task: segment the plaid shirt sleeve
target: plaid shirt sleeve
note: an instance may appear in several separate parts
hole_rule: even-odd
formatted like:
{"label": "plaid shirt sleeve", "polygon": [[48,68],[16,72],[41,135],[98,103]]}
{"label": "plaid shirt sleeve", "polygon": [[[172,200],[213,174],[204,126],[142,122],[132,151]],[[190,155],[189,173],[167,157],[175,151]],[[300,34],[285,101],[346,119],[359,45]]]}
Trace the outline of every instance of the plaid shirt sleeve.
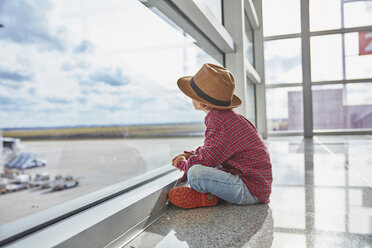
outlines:
{"label": "plaid shirt sleeve", "polygon": [[225,160],[224,156],[226,147],[226,142],[225,140],[226,136],[223,129],[217,130],[219,127],[214,126],[207,128],[205,137],[204,146],[199,146],[194,155],[187,160],[180,161],[177,165],[177,167],[187,173],[188,169],[192,167],[192,166],[196,164],[200,164],[211,167],[216,167],[221,164]]}
{"label": "plaid shirt sleeve", "polygon": [[184,153],[189,153],[187,154],[195,155],[199,153],[199,150],[203,148],[203,146],[199,146],[194,152],[194,150],[190,151],[184,151]]}

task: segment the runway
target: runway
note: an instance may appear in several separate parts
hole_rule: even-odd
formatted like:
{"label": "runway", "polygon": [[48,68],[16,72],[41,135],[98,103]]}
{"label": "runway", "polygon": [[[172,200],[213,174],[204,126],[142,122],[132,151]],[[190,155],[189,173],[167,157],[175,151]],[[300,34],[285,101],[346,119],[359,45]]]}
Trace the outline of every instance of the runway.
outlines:
{"label": "runway", "polygon": [[0,225],[2,225],[62,203],[136,176],[142,173],[167,164],[171,165],[171,159],[185,150],[192,150],[203,143],[203,137],[195,137],[191,138],[165,138],[143,139],[108,139],[86,140],[37,141],[21,142],[21,152],[29,152],[38,153],[40,158],[45,159],[48,164],[44,167],[25,170],[34,177],[38,173],[46,172],[50,174],[52,178],[57,175],[79,177],[80,183],[78,187],[57,192],[52,192],[48,189],[43,190],[30,188],[26,190],[0,195]]}

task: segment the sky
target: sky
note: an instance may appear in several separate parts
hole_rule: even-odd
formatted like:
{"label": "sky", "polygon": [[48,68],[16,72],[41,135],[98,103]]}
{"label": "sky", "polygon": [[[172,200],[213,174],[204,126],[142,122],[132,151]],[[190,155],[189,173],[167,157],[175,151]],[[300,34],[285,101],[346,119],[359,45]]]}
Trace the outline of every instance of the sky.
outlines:
{"label": "sky", "polygon": [[[183,95],[177,87],[176,82],[179,77],[195,74],[202,64],[207,62],[218,63],[196,45],[193,39],[184,35],[155,14],[137,0],[115,1],[82,0],[78,1],[66,0],[21,0],[17,1],[3,0],[0,3],[0,23],[4,25],[0,30],[0,46],[2,50],[0,56],[0,128],[76,126],[194,122],[203,122],[204,114],[193,109],[190,99]],[[302,81],[300,38],[265,42],[266,83],[293,83]],[[332,35],[323,37],[313,37],[311,41],[312,59],[312,77],[314,81],[342,79],[341,50],[341,35]],[[300,32],[299,0],[264,0],[264,35]],[[311,31],[328,28],[340,28],[339,0],[312,0],[310,5],[311,15]],[[356,33],[345,34],[346,64],[346,78],[372,77],[372,72],[368,67],[372,62],[372,55],[358,56],[358,38]],[[345,26],[371,25],[369,15],[372,10],[372,0],[368,3],[358,2],[345,4]],[[298,90],[297,88],[268,91],[268,118],[288,118],[287,99],[287,90]],[[372,92],[372,84],[364,84],[350,89],[348,100],[352,104],[369,103]],[[215,14],[220,12],[211,1],[206,1]],[[325,11],[327,15],[322,14],[314,15]]]}
{"label": "sky", "polygon": [[177,87],[176,82],[179,77],[195,74],[204,62],[218,63],[194,44],[194,40],[184,35],[172,27],[137,0],[116,1],[80,0],[82,1],[66,0],[49,1],[47,0],[21,1],[3,0],[0,3],[0,23],[4,25],[0,30],[0,46],[2,51],[0,57],[0,128],[29,127],[45,127],[93,125],[142,124],[161,123],[204,122],[203,114],[193,109],[191,102]]}

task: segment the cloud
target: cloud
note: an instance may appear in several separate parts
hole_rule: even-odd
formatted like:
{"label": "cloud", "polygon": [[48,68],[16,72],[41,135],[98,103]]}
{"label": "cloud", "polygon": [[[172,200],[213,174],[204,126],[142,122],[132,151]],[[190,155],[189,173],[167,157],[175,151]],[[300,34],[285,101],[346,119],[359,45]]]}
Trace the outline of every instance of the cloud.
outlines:
{"label": "cloud", "polygon": [[13,111],[17,111],[24,112],[29,110],[35,103],[33,100],[22,98],[24,97],[14,96],[8,96],[0,95],[0,111],[9,112]]}
{"label": "cloud", "polygon": [[301,57],[300,55],[296,55],[298,56],[287,58],[279,56],[274,56],[267,60],[265,64],[271,70],[286,70],[294,68],[298,66],[301,62]]}
{"label": "cloud", "polygon": [[59,37],[63,34],[62,29],[52,32],[49,26],[49,22],[47,14],[52,9],[49,1],[38,1],[34,4],[30,1],[24,1],[2,0],[0,3],[0,21],[4,26],[1,30],[0,35],[0,39],[6,40],[23,45],[26,44],[35,44],[40,47],[52,50],[63,51],[65,50],[63,43]]}
{"label": "cloud", "polygon": [[82,41],[79,45],[75,47],[74,52],[75,53],[86,53],[90,52],[89,53],[93,52],[94,48],[94,44],[92,42],[85,40],[83,41]]}
{"label": "cloud", "polygon": [[1,86],[17,90],[21,88],[22,86],[19,84],[10,83],[4,82],[0,82],[0,86]]}
{"label": "cloud", "polygon": [[33,79],[33,76],[21,73],[22,72],[16,71],[10,71],[0,68],[0,86],[18,90],[19,89],[24,86],[19,82],[30,81]]}
{"label": "cloud", "polygon": [[123,107],[122,106],[114,105],[107,105],[99,104],[95,104],[94,107],[94,109],[99,110],[114,112],[118,111],[123,110]]}
{"label": "cloud", "polygon": [[130,79],[128,77],[124,76],[121,69],[119,68],[114,69],[116,70],[111,69],[107,69],[99,71],[89,76],[90,79],[96,82],[102,82],[109,85],[114,86],[122,86],[126,85],[130,83]]}
{"label": "cloud", "polygon": [[37,94],[36,93],[36,89],[34,88],[30,88],[27,90],[28,94],[33,95]]}
{"label": "cloud", "polygon": [[265,60],[265,68],[266,79],[267,83],[279,83],[284,82],[288,83],[297,82],[302,82],[301,59],[301,55],[290,57],[274,56],[269,58]]}
{"label": "cloud", "polygon": [[[82,88],[80,91],[81,94],[85,96],[91,95],[94,94],[99,95],[103,93],[100,90],[89,87],[90,88]],[[80,84],[85,86],[88,85],[89,85],[89,83],[84,81],[81,81]]]}
{"label": "cloud", "polygon": [[72,64],[68,63],[63,63],[60,68],[62,71],[70,71],[74,68]]}
{"label": "cloud", "polygon": [[41,113],[48,114],[49,116],[51,115],[55,115],[57,113],[64,113],[65,111],[66,110],[56,107],[46,107],[38,109],[36,113],[38,114]]}
{"label": "cloud", "polygon": [[87,98],[83,97],[79,97],[78,99],[77,97],[77,101],[81,104],[86,104],[87,102]]}
{"label": "cloud", "polygon": [[80,92],[82,95],[89,95],[90,93],[91,92],[87,89],[81,89]]}
{"label": "cloud", "polygon": [[0,79],[2,79],[19,82],[24,81],[29,81],[33,79],[34,78],[30,75],[26,75],[21,73],[17,71],[8,71],[0,68]]}
{"label": "cloud", "polygon": [[75,63],[72,63],[66,62],[61,65],[60,69],[63,71],[71,71],[75,69],[88,69],[92,66],[87,62],[83,61],[79,61]]}
{"label": "cloud", "polygon": [[18,103],[17,101],[19,100],[5,96],[0,95],[0,104],[1,106],[5,105],[9,105],[16,104]]}
{"label": "cloud", "polygon": [[46,99],[49,103],[60,104],[68,104],[71,102],[67,100],[62,98],[54,97],[46,97]]}

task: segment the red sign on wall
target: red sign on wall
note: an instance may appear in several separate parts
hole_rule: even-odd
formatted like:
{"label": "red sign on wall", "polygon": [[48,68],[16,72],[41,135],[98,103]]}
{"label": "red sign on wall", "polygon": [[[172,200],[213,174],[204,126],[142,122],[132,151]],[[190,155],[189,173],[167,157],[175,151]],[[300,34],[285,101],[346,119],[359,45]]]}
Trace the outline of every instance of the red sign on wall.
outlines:
{"label": "red sign on wall", "polygon": [[359,32],[359,55],[363,55],[372,54],[372,31],[369,31],[365,32]]}

